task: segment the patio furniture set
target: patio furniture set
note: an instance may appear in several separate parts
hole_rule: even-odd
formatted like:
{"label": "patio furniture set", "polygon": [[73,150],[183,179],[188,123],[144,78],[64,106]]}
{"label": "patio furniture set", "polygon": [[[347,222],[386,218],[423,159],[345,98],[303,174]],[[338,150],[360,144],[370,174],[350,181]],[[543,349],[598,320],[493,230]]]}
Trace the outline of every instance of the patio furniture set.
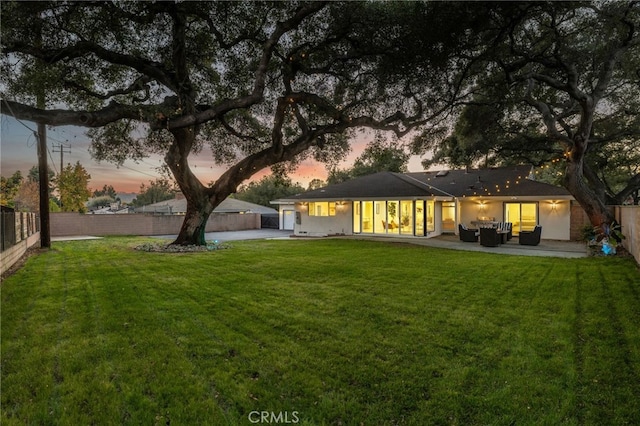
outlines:
{"label": "patio furniture set", "polygon": [[[512,239],[512,222],[496,222],[489,225],[483,226],[477,229],[469,228],[462,224],[459,225],[459,236],[461,241],[466,242],[480,242],[481,246],[492,247],[496,247]],[[532,231],[520,231],[518,240],[520,245],[537,245],[540,243],[541,231],[541,226],[536,225]]]}

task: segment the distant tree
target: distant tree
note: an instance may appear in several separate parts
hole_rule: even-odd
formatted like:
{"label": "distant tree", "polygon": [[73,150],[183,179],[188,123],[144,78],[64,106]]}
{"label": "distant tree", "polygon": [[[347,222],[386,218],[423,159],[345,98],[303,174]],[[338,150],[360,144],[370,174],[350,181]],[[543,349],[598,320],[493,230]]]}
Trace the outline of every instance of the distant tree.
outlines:
{"label": "distant tree", "polygon": [[403,173],[408,170],[407,166],[410,156],[402,147],[398,146],[392,142],[383,140],[379,135],[370,143],[369,143],[360,156],[354,161],[354,165],[350,168],[344,169],[334,169],[330,171],[328,178],[328,183],[333,184],[345,181],[356,177],[363,176],[383,171]]}
{"label": "distant tree", "polygon": [[327,183],[321,179],[315,178],[310,181],[308,185],[307,190],[313,190],[321,188],[327,185]]}
{"label": "distant tree", "polygon": [[5,178],[4,176],[0,177],[0,205],[15,208],[14,199],[19,189],[22,184],[24,179],[22,175],[21,171],[16,171],[11,177]]}
{"label": "distant tree", "polygon": [[117,200],[108,195],[104,195],[100,196],[95,196],[88,201],[87,206],[88,209],[91,210],[98,208],[109,206],[112,203],[116,202]]}
{"label": "distant tree", "polygon": [[101,190],[97,189],[93,191],[93,197],[98,197],[107,196],[114,200],[114,201],[118,199],[117,193],[112,185],[108,185],[107,187],[106,183]]}
{"label": "distant tree", "polygon": [[[29,171],[28,176],[27,174],[27,179],[32,182],[39,182],[39,171],[38,166],[32,166]],[[54,170],[50,167],[48,167],[48,176],[50,183],[51,189],[50,187],[50,192],[55,188],[54,185],[53,181],[54,181],[55,174]]]}
{"label": "distant tree", "polygon": [[91,177],[84,167],[78,162],[74,165],[68,164],[62,171],[56,179],[60,195],[60,199],[62,211],[69,212],[79,212],[83,213],[87,211],[85,204],[91,195],[91,192],[88,186],[89,181]]}
{"label": "distant tree", "polygon": [[39,183],[28,179],[22,183],[14,198],[15,209],[21,211],[26,211],[37,212],[39,209]]}
{"label": "distant tree", "polygon": [[172,184],[168,179],[159,178],[154,181],[149,181],[149,185],[141,184],[139,194],[132,202],[135,207],[139,207],[175,198],[176,190]]}
{"label": "distant tree", "polygon": [[245,201],[270,207],[274,207],[269,202],[273,200],[297,194],[305,191],[304,187],[292,182],[290,178],[275,174],[267,176],[263,177],[260,181],[247,184],[241,186],[235,196],[235,198]]}
{"label": "distant tree", "polygon": [[[57,180],[55,177],[56,174],[52,168],[48,167],[49,194],[50,202],[50,211],[60,211],[60,201],[55,194],[56,192],[56,184]],[[39,171],[38,166],[32,166],[29,171],[27,176],[27,180],[37,184],[37,188],[39,188]],[[35,211],[39,211],[39,205],[38,207]]]}

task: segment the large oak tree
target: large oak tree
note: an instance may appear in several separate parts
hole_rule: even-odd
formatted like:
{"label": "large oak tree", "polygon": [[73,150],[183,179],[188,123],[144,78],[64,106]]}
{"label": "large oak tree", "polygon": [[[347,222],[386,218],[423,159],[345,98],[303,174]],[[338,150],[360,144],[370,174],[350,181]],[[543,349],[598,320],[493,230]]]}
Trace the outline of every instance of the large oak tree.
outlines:
{"label": "large oak tree", "polygon": [[[2,51],[3,80],[2,113],[50,125],[73,125],[91,128],[92,154],[98,159],[120,163],[126,159],[138,159],[150,153],[161,153],[187,201],[187,214],[175,244],[204,244],[204,227],[211,211],[244,181],[263,168],[283,163],[290,165],[310,155],[323,162],[342,157],[348,150],[348,131],[364,127],[405,135],[414,127],[444,113],[461,91],[447,75],[460,69],[459,65],[452,67],[444,46],[453,39],[450,34],[434,32],[421,52],[439,52],[417,69],[404,69],[399,41],[410,36],[414,25],[430,26],[423,18],[438,22],[423,3],[329,2],[108,2],[3,2]],[[215,161],[228,165],[228,170],[208,186],[199,181],[190,168],[189,156],[209,144]],[[34,93],[45,89],[48,109],[36,108]]]}
{"label": "large oak tree", "polygon": [[[595,2],[525,2],[508,5],[495,4],[487,5],[492,12],[477,36],[484,46],[476,51],[477,72],[470,74],[473,96],[460,115],[451,135],[436,147],[434,162],[446,162],[457,165],[492,164],[526,161],[536,164],[556,164],[559,159],[564,165],[562,182],[585,210],[593,224],[597,226],[614,219],[606,208],[607,203],[620,204],[640,190],[640,56],[640,4],[636,1],[599,1]],[[433,140],[417,139],[416,148],[433,147]]]}

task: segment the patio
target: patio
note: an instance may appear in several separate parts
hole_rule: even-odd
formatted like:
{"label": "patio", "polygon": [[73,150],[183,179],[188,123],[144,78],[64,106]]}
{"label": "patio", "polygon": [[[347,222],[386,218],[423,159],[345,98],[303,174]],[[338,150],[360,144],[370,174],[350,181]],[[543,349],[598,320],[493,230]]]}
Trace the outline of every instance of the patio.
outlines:
{"label": "patio", "polygon": [[380,237],[353,236],[348,238],[389,241],[401,243],[407,243],[447,249],[469,251],[476,251],[490,253],[514,255],[571,258],[580,258],[588,256],[586,245],[582,242],[549,240],[542,240],[539,245],[535,246],[520,245],[517,237],[497,247],[485,247],[477,243],[466,242],[460,241],[459,236],[451,234],[446,234],[434,238]]}

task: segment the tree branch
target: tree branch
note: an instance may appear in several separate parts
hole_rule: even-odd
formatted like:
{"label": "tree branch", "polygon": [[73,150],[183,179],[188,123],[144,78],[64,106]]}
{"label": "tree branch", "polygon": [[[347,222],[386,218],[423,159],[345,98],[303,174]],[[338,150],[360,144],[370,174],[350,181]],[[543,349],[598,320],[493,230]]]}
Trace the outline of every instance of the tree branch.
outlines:
{"label": "tree branch", "polygon": [[254,85],[252,92],[248,95],[234,99],[228,99],[221,102],[215,106],[204,111],[182,116],[170,121],[167,126],[168,130],[201,124],[208,121],[215,119],[234,109],[247,108],[261,101],[262,100],[265,87],[268,68],[271,58],[278,43],[282,36],[299,25],[304,19],[316,13],[326,6],[326,2],[318,2],[309,3],[299,7],[293,17],[283,22],[278,23],[275,30],[264,44],[262,54],[255,75]]}
{"label": "tree branch", "polygon": [[96,111],[73,111],[56,109],[50,110],[43,110],[12,101],[2,99],[0,103],[2,107],[2,113],[18,119],[41,123],[52,126],[73,125],[85,127],[100,127],[113,122],[123,119],[131,119],[141,121],[146,121],[143,116],[153,114],[155,107],[144,107],[144,108],[121,104],[114,101],[110,102],[106,107]]}
{"label": "tree branch", "polygon": [[566,136],[559,132],[556,126],[557,121],[551,109],[545,102],[535,99],[531,95],[531,88],[530,86],[524,99],[526,103],[535,108],[541,115],[549,136],[561,142],[570,148],[573,142],[570,134]]}
{"label": "tree branch", "polygon": [[638,173],[629,180],[624,188],[616,194],[613,195],[614,198],[617,204],[621,204],[631,195],[636,191],[640,190],[640,173]]}
{"label": "tree branch", "polygon": [[151,80],[151,78],[147,76],[141,76],[132,83],[128,88],[110,91],[104,94],[92,90],[81,85],[74,81],[63,79],[63,84],[67,87],[74,88],[87,94],[97,99],[106,100],[119,95],[125,95],[144,90],[145,94],[143,98],[134,97],[134,101],[139,102],[143,102],[149,99],[150,95],[150,90],[148,84]]}
{"label": "tree branch", "polygon": [[172,74],[163,67],[162,64],[144,59],[140,57],[113,52],[95,43],[87,41],[79,41],[76,44],[57,49],[46,49],[38,48],[29,44],[18,42],[5,47],[5,52],[8,53],[18,52],[27,54],[50,64],[83,57],[89,55],[94,54],[99,58],[109,63],[126,66],[134,69],[143,74],[152,78],[172,90],[177,92],[177,88]]}

